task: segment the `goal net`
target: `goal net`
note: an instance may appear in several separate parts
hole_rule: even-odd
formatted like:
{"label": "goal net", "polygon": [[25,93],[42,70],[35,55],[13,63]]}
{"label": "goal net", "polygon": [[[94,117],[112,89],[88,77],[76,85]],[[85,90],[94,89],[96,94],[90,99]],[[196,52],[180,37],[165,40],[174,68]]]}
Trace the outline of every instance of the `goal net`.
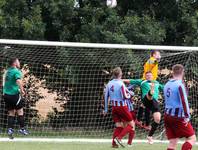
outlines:
{"label": "goal net", "polygon": [[[87,138],[110,138],[114,127],[110,111],[105,118],[101,113],[103,109],[103,94],[106,83],[111,79],[111,72],[114,67],[120,66],[123,71],[123,78],[137,79],[142,78],[143,69],[143,65],[149,57],[150,49],[156,49],[161,51],[162,58],[159,64],[159,76],[158,80],[163,84],[169,79],[171,67],[175,64],[183,64],[186,70],[185,75],[185,80],[188,90],[188,97],[191,109],[192,117],[191,121],[195,129],[198,128],[198,65],[198,52],[196,47],[182,47],[160,46],[126,45],[79,43],[47,42],[32,41],[0,40],[0,68],[1,76],[0,85],[3,86],[3,77],[8,66],[8,62],[11,57],[17,57],[21,62],[21,69],[24,75],[23,79],[27,93],[25,105],[25,120],[27,127],[30,132],[32,137],[54,137]],[[2,96],[2,89],[1,87],[0,104],[0,127],[3,135],[6,135],[7,121],[7,111]],[[155,137],[164,138],[164,128],[163,124],[164,102],[162,92],[159,100],[162,116],[161,124],[156,132]],[[137,110],[140,104],[140,90],[137,88],[135,92],[134,102],[135,110]],[[146,138],[147,132],[145,129],[136,127],[136,138]],[[15,131],[18,128],[16,119]],[[144,123],[144,116],[142,119]]]}

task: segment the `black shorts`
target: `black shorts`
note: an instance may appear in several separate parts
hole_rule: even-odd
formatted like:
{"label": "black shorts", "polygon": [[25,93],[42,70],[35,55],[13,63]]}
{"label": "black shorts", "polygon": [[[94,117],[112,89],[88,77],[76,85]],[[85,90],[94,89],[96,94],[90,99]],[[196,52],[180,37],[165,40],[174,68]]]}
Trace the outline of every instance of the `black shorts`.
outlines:
{"label": "black shorts", "polygon": [[145,107],[151,111],[153,112],[151,113],[160,112],[159,105],[158,101],[154,100],[149,100],[146,95],[142,100],[143,103]]}
{"label": "black shorts", "polygon": [[10,110],[18,110],[24,107],[24,99],[19,95],[21,94],[12,95],[8,95],[6,94],[2,97],[4,97],[5,104],[7,109]]}

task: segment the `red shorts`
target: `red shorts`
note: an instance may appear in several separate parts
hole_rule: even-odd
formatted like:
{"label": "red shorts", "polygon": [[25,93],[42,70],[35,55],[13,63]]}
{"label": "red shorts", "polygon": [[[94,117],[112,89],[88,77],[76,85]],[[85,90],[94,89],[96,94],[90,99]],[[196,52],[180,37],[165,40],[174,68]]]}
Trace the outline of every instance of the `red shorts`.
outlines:
{"label": "red shorts", "polygon": [[183,118],[179,118],[170,116],[169,115],[165,115],[164,118],[164,123],[166,131],[166,134],[168,139],[183,138],[183,137],[187,138],[195,134],[194,130],[190,122],[188,122],[186,123]]}
{"label": "red shorts", "polygon": [[129,111],[127,106],[113,106],[112,108],[112,112],[113,120],[115,123],[118,122],[128,122],[133,120],[131,119],[133,119],[131,114],[130,111]]}

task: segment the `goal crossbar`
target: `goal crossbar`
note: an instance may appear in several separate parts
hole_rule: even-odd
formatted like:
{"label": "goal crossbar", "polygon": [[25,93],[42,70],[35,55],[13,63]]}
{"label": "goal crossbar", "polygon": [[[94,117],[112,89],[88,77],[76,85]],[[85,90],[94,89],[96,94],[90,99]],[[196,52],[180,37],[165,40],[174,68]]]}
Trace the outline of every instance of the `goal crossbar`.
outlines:
{"label": "goal crossbar", "polygon": [[158,50],[162,50],[179,51],[198,51],[198,47],[182,46],[170,46],[152,45],[139,45],[121,44],[114,44],[96,43],[89,43],[71,42],[62,42],[46,41],[42,41],[24,40],[16,40],[4,39],[0,39],[0,44],[13,44],[18,45],[20,44],[25,45],[29,45],[46,46],[57,46],[64,47],[62,46],[69,47],[73,47],[90,48],[98,48],[103,49],[101,48],[118,49],[134,49],[143,50],[147,49]]}

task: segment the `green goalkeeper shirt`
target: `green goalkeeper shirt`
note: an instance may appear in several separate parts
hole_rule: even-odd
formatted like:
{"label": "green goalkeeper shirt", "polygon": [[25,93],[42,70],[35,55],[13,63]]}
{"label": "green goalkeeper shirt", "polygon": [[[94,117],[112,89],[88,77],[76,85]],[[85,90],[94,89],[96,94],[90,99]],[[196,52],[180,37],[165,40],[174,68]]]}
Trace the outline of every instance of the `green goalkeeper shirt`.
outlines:
{"label": "green goalkeeper shirt", "polygon": [[154,83],[155,84],[154,89],[153,99],[156,100],[158,100],[159,94],[159,90],[163,90],[164,85],[160,84],[159,82],[155,80],[149,81],[150,80],[135,79],[131,79],[130,82],[130,84],[135,85],[141,86],[140,87],[141,89],[142,99],[145,97],[150,90],[151,83]]}
{"label": "green goalkeeper shirt", "polygon": [[10,67],[10,69],[9,67],[6,73],[5,79],[5,83],[3,89],[3,93],[6,94],[11,95],[15,95],[19,93],[19,86],[16,82],[17,80],[22,78],[22,72],[18,69],[14,67]]}

